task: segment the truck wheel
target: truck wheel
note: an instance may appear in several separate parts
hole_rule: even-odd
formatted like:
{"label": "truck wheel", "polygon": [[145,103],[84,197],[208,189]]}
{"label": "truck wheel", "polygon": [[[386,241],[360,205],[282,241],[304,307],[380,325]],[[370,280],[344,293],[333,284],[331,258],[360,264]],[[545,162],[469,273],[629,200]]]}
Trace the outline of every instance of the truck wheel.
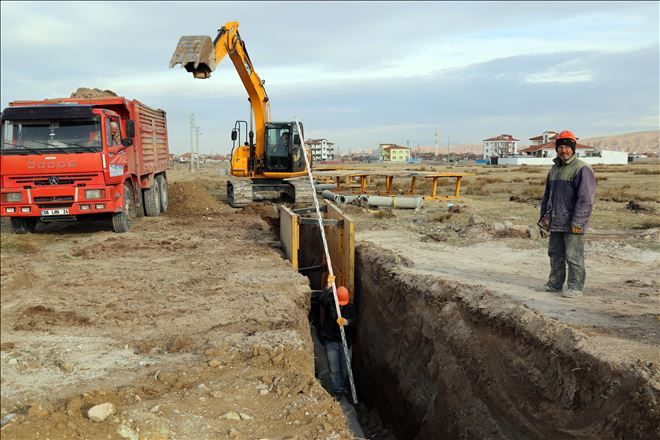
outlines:
{"label": "truck wheel", "polygon": [[159,191],[160,197],[160,211],[164,213],[167,211],[168,205],[168,190],[167,181],[164,175],[160,175],[156,176],[156,180],[158,184]]}
{"label": "truck wheel", "polygon": [[159,216],[161,211],[159,191],[158,185],[158,181],[154,180],[152,187],[147,189],[143,190],[143,198],[145,214],[150,217]]}
{"label": "truck wheel", "polygon": [[24,234],[30,232],[35,232],[36,226],[38,219],[36,218],[11,217],[10,220],[11,225],[15,234]]}
{"label": "truck wheel", "polygon": [[131,226],[131,218],[134,213],[133,205],[134,207],[133,193],[130,185],[126,182],[124,189],[124,201],[122,211],[118,213],[114,213],[112,216],[112,227],[114,232],[119,233],[127,232]]}
{"label": "truck wheel", "polygon": [[135,217],[144,217],[144,210],[141,186],[139,181],[136,181],[133,186],[133,191],[135,202]]}

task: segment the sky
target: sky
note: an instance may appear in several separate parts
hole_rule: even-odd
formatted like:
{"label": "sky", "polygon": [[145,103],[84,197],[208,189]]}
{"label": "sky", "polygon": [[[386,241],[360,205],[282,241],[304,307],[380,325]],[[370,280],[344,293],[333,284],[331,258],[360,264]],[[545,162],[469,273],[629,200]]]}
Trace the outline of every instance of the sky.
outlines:
{"label": "sky", "polygon": [[236,21],[257,73],[265,80],[273,121],[291,121],[297,118],[304,124],[306,138],[325,138],[341,152],[358,149],[371,150],[383,142],[408,146],[435,146],[436,138],[440,146],[481,143],[483,139],[506,133],[529,145],[529,138],[547,131],[571,130],[580,138],[659,129],[659,27],[659,2],[496,2],[138,2],[29,2],[1,1],[0,98],[4,109],[11,100],[67,97],[79,87],[106,89],[167,111],[170,151],[181,153],[190,150],[189,115],[194,113],[199,129],[199,148],[201,153],[229,153],[234,121],[249,118],[248,96],[229,58],[223,60],[209,79],[195,79],[180,66],[170,69],[168,64],[181,35],[214,35],[225,22]]}

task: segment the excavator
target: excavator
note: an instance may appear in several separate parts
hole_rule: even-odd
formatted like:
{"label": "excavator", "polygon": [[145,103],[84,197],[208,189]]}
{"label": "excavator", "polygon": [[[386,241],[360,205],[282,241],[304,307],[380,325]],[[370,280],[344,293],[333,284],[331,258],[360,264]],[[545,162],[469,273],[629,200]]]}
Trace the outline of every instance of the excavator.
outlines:
{"label": "excavator", "polygon": [[233,21],[227,23],[221,28],[213,41],[209,36],[181,36],[170,62],[170,68],[180,64],[197,79],[207,79],[225,56],[229,56],[248,94],[251,110],[251,117],[249,130],[247,121],[236,121],[231,134],[232,143],[230,179],[227,183],[227,193],[228,203],[233,207],[242,207],[253,201],[281,199],[287,199],[299,205],[313,202],[312,185],[302,177],[308,174],[304,154],[308,154],[308,161],[311,165],[311,155],[304,152],[298,127],[302,129],[302,125],[295,122],[271,122],[270,117],[270,101],[265,89],[264,84],[254,68],[245,44],[238,31],[239,22]]}

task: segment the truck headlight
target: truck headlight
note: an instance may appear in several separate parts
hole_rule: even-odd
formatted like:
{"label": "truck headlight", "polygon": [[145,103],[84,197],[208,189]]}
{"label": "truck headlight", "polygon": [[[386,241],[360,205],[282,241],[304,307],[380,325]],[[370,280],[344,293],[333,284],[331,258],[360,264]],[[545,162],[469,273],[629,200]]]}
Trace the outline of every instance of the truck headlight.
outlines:
{"label": "truck headlight", "polygon": [[86,199],[100,199],[104,197],[105,197],[105,190],[99,189],[87,189],[89,190],[85,190],[85,195]]}
{"label": "truck headlight", "polygon": [[3,195],[7,202],[21,202],[22,200],[22,194],[19,192],[9,192],[11,193],[7,193],[3,194]]}

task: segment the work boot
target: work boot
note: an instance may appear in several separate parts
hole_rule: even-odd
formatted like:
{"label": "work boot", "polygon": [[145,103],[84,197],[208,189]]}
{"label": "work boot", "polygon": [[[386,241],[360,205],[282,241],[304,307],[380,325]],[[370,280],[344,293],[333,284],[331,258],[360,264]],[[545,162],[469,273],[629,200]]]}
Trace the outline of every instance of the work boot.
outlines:
{"label": "work boot", "polygon": [[549,282],[547,282],[541,286],[536,289],[537,291],[544,292],[548,292],[557,293],[562,291],[562,289],[553,287]]}
{"label": "work boot", "polygon": [[582,292],[576,289],[573,289],[571,288],[562,294],[563,297],[568,298],[573,298],[582,296]]}

